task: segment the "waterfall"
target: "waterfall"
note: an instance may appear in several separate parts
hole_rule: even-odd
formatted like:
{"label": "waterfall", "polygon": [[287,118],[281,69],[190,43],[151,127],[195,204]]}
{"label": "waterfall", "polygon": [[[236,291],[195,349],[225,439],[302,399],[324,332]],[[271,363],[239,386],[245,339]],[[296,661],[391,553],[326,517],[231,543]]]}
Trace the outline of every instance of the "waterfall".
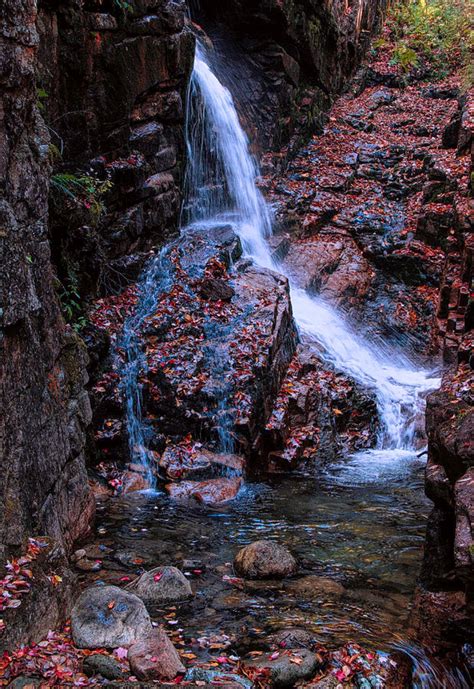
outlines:
{"label": "waterfall", "polygon": [[[249,142],[241,126],[231,94],[220,82],[212,71],[208,57],[203,47],[198,44],[196,54],[189,103],[187,140],[189,159],[187,180],[188,200],[187,214],[192,223],[211,224],[231,218],[241,239],[245,254],[257,264],[285,274],[284,266],[274,262],[266,241],[272,230],[271,213],[255,182],[259,172],[256,163],[249,153]],[[440,381],[429,372],[417,369],[397,353],[368,342],[352,330],[340,315],[328,304],[292,284],[291,276],[288,275],[294,316],[302,338],[318,345],[325,360],[360,383],[374,390],[381,422],[378,444],[378,450],[412,450],[416,418],[422,413],[425,393],[439,386]],[[214,162],[212,186],[214,193],[206,195],[206,188],[209,184],[209,164],[210,156]]]}
{"label": "waterfall", "polygon": [[[259,171],[256,162],[250,154],[248,138],[241,126],[231,93],[222,85],[213,72],[204,48],[198,43],[188,99],[186,143],[188,155],[182,223],[184,233],[187,228],[216,226],[231,222],[241,240],[244,253],[259,266],[285,274],[285,267],[274,261],[266,241],[272,232],[272,213],[256,184]],[[321,299],[310,295],[292,283],[292,277],[288,275],[293,312],[301,337],[317,346],[319,355],[337,369],[374,391],[381,423],[377,450],[360,453],[355,456],[360,475],[365,477],[379,467],[398,459],[404,461],[407,455],[413,457],[413,444],[416,420],[423,411],[424,397],[428,391],[439,386],[440,381],[429,372],[417,369],[397,353],[368,342],[356,333],[332,307]],[[140,284],[138,305],[135,314],[126,322],[120,346],[127,356],[121,380],[126,399],[127,423],[131,455],[145,465],[150,483],[155,484],[150,464],[151,452],[146,448],[152,432],[142,418],[141,379],[146,368],[146,360],[140,346],[141,332],[147,317],[154,312],[160,296],[172,279],[166,248],[150,264]]]}

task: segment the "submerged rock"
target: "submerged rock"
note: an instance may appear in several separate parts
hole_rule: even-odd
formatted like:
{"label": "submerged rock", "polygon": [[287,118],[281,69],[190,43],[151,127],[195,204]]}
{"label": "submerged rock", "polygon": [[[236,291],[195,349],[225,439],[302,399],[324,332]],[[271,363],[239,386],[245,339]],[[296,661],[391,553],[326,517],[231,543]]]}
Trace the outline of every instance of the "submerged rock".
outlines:
{"label": "submerged rock", "polygon": [[286,583],[284,588],[288,592],[304,599],[310,599],[328,596],[331,597],[338,597],[344,594],[345,590],[344,586],[338,582],[332,579],[315,575],[309,575],[302,578]]}
{"label": "submerged rock", "polygon": [[267,578],[282,578],[294,574],[297,570],[297,562],[290,552],[284,547],[272,541],[261,540],[250,544],[239,551],[236,556],[234,562],[235,569],[241,576],[252,579]]}
{"label": "submerged rock", "polygon": [[76,602],[71,614],[71,628],[74,644],[80,648],[115,648],[121,646],[127,647],[152,631],[150,618],[143,602],[139,597],[115,586],[95,586],[85,590]]}
{"label": "submerged rock", "polygon": [[155,568],[141,575],[131,588],[132,591],[147,604],[164,604],[182,601],[192,597],[193,593],[189,582],[178,568],[171,566],[164,566]]}
{"label": "submerged rock", "polygon": [[244,660],[242,663],[243,668],[248,676],[256,679],[260,678],[270,682],[271,687],[279,688],[292,687],[300,680],[309,679],[314,675],[321,664],[321,658],[307,649],[301,648],[285,654],[276,652],[271,654],[267,654],[252,660]]}
{"label": "submerged rock", "polygon": [[316,640],[313,634],[304,629],[296,628],[288,628],[280,630],[271,636],[270,639],[271,644],[283,648],[291,649],[296,648],[302,648],[313,649],[315,645]]}
{"label": "submerged rock", "polygon": [[155,629],[144,638],[135,643],[129,648],[128,657],[132,671],[139,679],[148,680],[172,680],[179,674],[185,672],[185,668],[182,664],[176,650],[166,634],[162,629]]}

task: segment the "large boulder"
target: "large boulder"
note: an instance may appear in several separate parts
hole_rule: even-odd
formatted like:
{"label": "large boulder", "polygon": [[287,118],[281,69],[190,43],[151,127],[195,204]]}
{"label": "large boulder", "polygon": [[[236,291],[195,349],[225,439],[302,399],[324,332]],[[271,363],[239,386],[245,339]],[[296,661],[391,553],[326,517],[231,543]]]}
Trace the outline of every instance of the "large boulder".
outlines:
{"label": "large boulder", "polygon": [[185,672],[185,668],[182,664],[176,650],[164,631],[161,629],[154,629],[147,637],[136,642],[129,648],[128,657],[132,671],[139,679],[148,680],[172,680],[179,674]]}
{"label": "large boulder", "polygon": [[141,575],[130,589],[143,600],[145,604],[156,604],[156,605],[182,601],[192,597],[193,593],[189,582],[180,570],[172,566],[164,566],[155,568]]}
{"label": "large boulder", "polygon": [[294,574],[297,570],[297,562],[290,552],[284,547],[272,541],[261,540],[254,542],[243,548],[237,554],[234,561],[235,570],[242,576],[251,579],[282,578]]}
{"label": "large boulder", "polygon": [[128,647],[152,632],[151,620],[143,602],[138,596],[114,586],[95,586],[85,590],[76,602],[71,614],[71,627],[74,644],[80,648],[115,648],[121,646]]}
{"label": "large boulder", "polygon": [[316,672],[321,664],[321,658],[312,652],[304,648],[300,648],[287,653],[278,653],[266,654],[257,658],[242,661],[242,665],[246,675],[255,681],[261,679],[267,682],[269,681],[271,686],[277,688],[293,687],[298,681],[311,678]]}

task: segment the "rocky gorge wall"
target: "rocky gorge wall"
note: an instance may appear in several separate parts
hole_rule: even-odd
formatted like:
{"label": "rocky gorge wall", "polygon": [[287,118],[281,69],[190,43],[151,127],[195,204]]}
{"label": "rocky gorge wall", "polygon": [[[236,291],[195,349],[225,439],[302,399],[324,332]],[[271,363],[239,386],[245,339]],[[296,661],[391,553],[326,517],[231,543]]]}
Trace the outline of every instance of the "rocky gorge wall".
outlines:
{"label": "rocky gorge wall", "polygon": [[[432,647],[442,647],[447,638],[459,636],[471,629],[474,610],[474,462],[473,333],[474,326],[472,292],[474,247],[469,207],[455,194],[453,208],[454,227],[440,289],[438,308],[438,326],[442,341],[443,356],[447,366],[440,389],[430,394],[427,400],[426,423],[428,438],[428,460],[425,479],[426,494],[435,504],[429,517],[421,582],[416,599],[415,622],[422,637],[429,637]],[[462,159],[470,159],[471,175],[474,163],[474,100],[470,92],[444,134],[445,143],[457,148],[457,154]],[[448,187],[451,181],[449,175],[435,182]]]}
{"label": "rocky gorge wall", "polygon": [[85,385],[87,378],[85,371],[86,354],[84,345],[63,321],[53,283],[53,273],[48,235],[49,136],[38,110],[35,81],[35,63],[39,42],[36,26],[36,3],[32,0],[8,1],[2,4],[0,37],[2,56],[0,67],[2,102],[0,121],[1,149],[0,249],[1,261],[0,359],[2,363],[1,378],[0,467],[2,478],[0,489],[0,556],[5,556],[31,533],[49,533],[65,548],[87,532],[94,505],[88,489],[85,467],[85,427],[90,423],[91,411]]}
{"label": "rocky gorge wall", "polygon": [[[186,89],[193,62],[194,38],[185,25],[185,3],[159,0],[139,0],[123,10],[120,3],[97,1],[40,2],[38,27],[41,36],[38,71],[46,120],[50,128],[53,145],[59,150],[53,176],[51,226],[53,253],[59,276],[66,289],[73,283],[81,295],[118,291],[139,274],[150,249],[177,232],[181,201],[181,186],[185,164],[184,131]],[[71,174],[77,178],[86,175],[98,191],[90,198],[73,188],[78,204],[68,194],[72,185],[63,174]]]}
{"label": "rocky gorge wall", "polygon": [[265,149],[273,148],[292,139],[294,146],[322,127],[325,115],[335,95],[341,92],[361,60],[373,35],[379,28],[388,4],[386,0],[323,0],[279,2],[275,0],[227,0],[217,3],[212,0],[203,0],[190,3],[194,18],[206,30],[218,52],[223,47],[222,54],[226,72],[219,75],[230,87],[237,100],[248,129],[252,131],[252,140]]}

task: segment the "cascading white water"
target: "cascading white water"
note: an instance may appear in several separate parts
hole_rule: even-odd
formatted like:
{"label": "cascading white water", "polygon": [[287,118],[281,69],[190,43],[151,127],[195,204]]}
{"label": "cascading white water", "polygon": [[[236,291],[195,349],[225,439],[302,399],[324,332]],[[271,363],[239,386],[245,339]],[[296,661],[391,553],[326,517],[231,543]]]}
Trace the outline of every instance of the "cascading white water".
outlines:
{"label": "cascading white water", "polygon": [[[285,274],[284,267],[273,261],[266,239],[272,233],[271,213],[256,183],[258,168],[249,151],[249,142],[239,122],[238,116],[231,94],[220,82],[212,71],[205,50],[198,44],[194,67],[190,103],[197,94],[201,97],[199,118],[189,116],[193,131],[188,130],[188,151],[190,160],[188,172],[188,190],[194,190],[195,204],[190,214],[191,220],[213,224],[230,211],[234,214],[237,231],[241,239],[245,253],[259,265]],[[295,320],[302,336],[323,348],[322,356],[336,368],[375,391],[382,428],[379,436],[378,451],[398,451],[397,458],[404,458],[405,452],[413,448],[415,421],[422,411],[426,392],[439,386],[440,380],[425,370],[417,370],[399,355],[369,343],[355,333],[330,305],[293,285],[288,275]],[[225,189],[203,205],[197,190],[205,185],[205,171],[210,149],[214,153],[219,179],[213,179],[218,188]],[[365,471],[365,460],[371,463],[370,452],[361,454],[362,471]],[[385,453],[381,461],[388,459]]]}

